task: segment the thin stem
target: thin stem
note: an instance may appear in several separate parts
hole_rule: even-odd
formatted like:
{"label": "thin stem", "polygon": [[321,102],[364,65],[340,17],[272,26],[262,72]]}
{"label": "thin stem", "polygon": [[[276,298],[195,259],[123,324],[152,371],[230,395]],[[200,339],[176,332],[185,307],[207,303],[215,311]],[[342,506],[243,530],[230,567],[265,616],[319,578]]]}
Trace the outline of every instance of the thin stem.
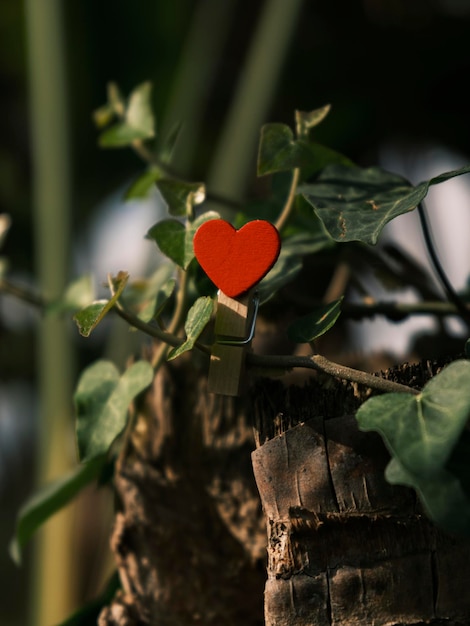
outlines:
{"label": "thin stem", "polygon": [[293,171],[291,184],[288,196],[285,203],[283,208],[279,216],[274,225],[275,225],[278,231],[281,231],[285,225],[292,211],[294,203],[295,197],[300,175],[300,168],[295,168]]}
{"label": "thin stem", "polygon": [[29,289],[12,283],[6,279],[0,279],[0,292],[3,292],[13,296],[20,300],[41,310],[45,310],[46,304],[40,296],[34,293]]}
{"label": "thin stem", "polygon": [[440,262],[433,243],[431,232],[423,202],[418,205],[418,212],[426,246],[430,257],[436,272],[449,299],[453,303],[463,319],[470,326],[470,313],[463,301],[460,298],[454,289],[447,276]]}
{"label": "thin stem", "polygon": [[[185,316],[186,302],[187,298],[188,276],[187,272],[183,270],[179,270],[180,282],[176,300],[176,304],[172,319],[168,327],[167,332],[171,334],[177,333],[183,323]],[[159,368],[166,358],[168,350],[168,346],[163,343],[156,352],[152,361],[152,365],[155,371]]]}
{"label": "thin stem", "polygon": [[289,355],[285,356],[267,356],[248,353],[246,357],[248,365],[260,367],[289,369],[296,368],[304,368],[311,369],[348,381],[364,385],[372,389],[382,392],[396,392],[407,393],[416,395],[420,393],[419,391],[410,387],[358,370],[353,369],[333,362],[320,355],[316,354],[307,357],[293,356]]}

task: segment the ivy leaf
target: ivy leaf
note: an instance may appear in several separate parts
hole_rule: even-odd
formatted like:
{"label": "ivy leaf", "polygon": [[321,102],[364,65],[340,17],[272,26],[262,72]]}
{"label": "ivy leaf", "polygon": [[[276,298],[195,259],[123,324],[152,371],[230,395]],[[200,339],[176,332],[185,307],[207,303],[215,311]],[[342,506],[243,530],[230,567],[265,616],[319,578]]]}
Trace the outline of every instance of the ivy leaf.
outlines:
{"label": "ivy leaf", "polygon": [[119,575],[116,571],[109,579],[104,589],[100,595],[79,609],[71,616],[58,626],[94,626],[98,623],[98,619],[102,609],[106,606],[111,603],[117,591],[121,588]]}
{"label": "ivy leaf", "polygon": [[128,287],[123,295],[123,302],[127,308],[131,309],[141,320],[147,323],[162,312],[163,308],[173,293],[176,281],[173,277],[175,266],[171,263],[164,263],[147,279],[133,281]]}
{"label": "ivy leaf", "polygon": [[155,183],[161,178],[162,174],[161,170],[154,166],[152,166],[138,176],[132,183],[125,193],[125,200],[136,199],[142,199],[148,197],[150,190],[154,188]]}
{"label": "ivy leaf", "polygon": [[327,305],[316,308],[311,314],[297,319],[290,325],[287,331],[290,340],[297,343],[308,343],[327,332],[336,322],[341,312],[341,305],[344,297],[342,297]]}
{"label": "ivy leaf", "polygon": [[292,281],[301,270],[303,266],[302,257],[304,256],[335,245],[330,238],[322,232],[320,233],[296,233],[286,238],[283,242],[280,254],[274,266],[266,276],[259,284],[258,289],[260,300],[260,304],[264,304],[281,288]]}
{"label": "ivy leaf", "polygon": [[119,272],[117,276],[113,280],[115,292],[111,299],[107,300],[99,300],[90,304],[76,313],[73,318],[77,325],[80,333],[83,337],[88,337],[93,330],[111,309],[115,304],[125,287],[129,276],[127,272]]}
{"label": "ivy leaf", "polygon": [[470,500],[464,491],[458,478],[445,469],[441,469],[429,479],[423,480],[405,469],[396,458],[392,458],[385,470],[385,477],[389,483],[407,486],[415,489],[429,516],[437,525],[449,532],[470,536]]}
{"label": "ivy leaf", "polygon": [[141,140],[153,138],[155,136],[154,121],[151,104],[151,93],[152,87],[151,83],[147,81],[134,89],[130,95],[124,116],[124,121],[118,123],[108,129],[101,134],[99,138],[99,146],[106,148],[116,148],[129,145],[135,140]]}
{"label": "ivy leaf", "polygon": [[207,220],[219,218],[219,214],[213,211],[209,211],[201,215],[193,222],[187,222],[186,226],[181,222],[175,219],[170,219],[162,220],[153,226],[148,232],[146,237],[152,239],[156,242],[162,253],[172,260],[182,269],[186,270],[194,257],[193,242],[194,235],[198,227]]}
{"label": "ivy leaf", "polygon": [[295,111],[296,133],[299,138],[308,136],[310,130],[322,122],[331,110],[331,105],[326,105],[322,107],[309,112],[299,111]]}
{"label": "ivy leaf", "polygon": [[48,305],[46,310],[48,314],[58,314],[72,311],[76,311],[87,306],[92,302],[95,293],[93,279],[92,275],[86,274],[73,281],[67,288],[62,297],[58,300]]}
{"label": "ivy leaf", "polygon": [[34,494],[24,503],[19,512],[16,525],[15,534],[10,544],[9,549],[12,559],[19,565],[21,561],[21,555],[24,547],[39,527],[48,519],[74,498],[80,490],[99,476],[106,464],[106,455],[101,455],[78,467],[65,476],[54,482],[47,485]]}
{"label": "ivy leaf", "polygon": [[357,420],[362,431],[374,430],[380,433],[392,456],[393,464],[387,470],[387,478],[400,484],[411,485],[418,491],[436,522],[450,524],[450,520],[460,514],[455,502],[462,504],[463,499],[454,480],[448,475],[458,443],[470,415],[470,361],[458,360],[445,367],[442,371],[428,382],[421,393],[415,396],[400,393],[386,394],[368,399],[357,412]]}
{"label": "ivy leaf", "polygon": [[266,276],[259,284],[257,288],[259,294],[260,304],[267,302],[283,286],[291,282],[296,275],[300,272],[303,266],[301,258],[295,255],[285,254],[281,248],[281,252],[274,266]]}
{"label": "ivy leaf", "polygon": [[208,296],[198,298],[190,309],[185,324],[186,341],[178,347],[171,350],[168,356],[168,360],[172,360],[193,348],[195,343],[210,320],[214,309],[214,301]]}
{"label": "ivy leaf", "polygon": [[174,219],[165,219],[158,222],[148,230],[146,237],[155,241],[162,253],[173,261],[180,267],[184,269],[186,264],[185,251],[185,245],[186,229],[183,223]]}
{"label": "ivy leaf", "polygon": [[161,178],[157,183],[157,186],[168,207],[170,214],[177,216],[185,216],[190,214],[194,206],[203,202],[205,198],[205,185],[202,183],[191,183],[170,179]]}
{"label": "ivy leaf", "polygon": [[383,227],[395,217],[414,210],[427,194],[430,186],[443,182],[457,176],[470,172],[470,166],[446,173],[421,183],[414,187],[402,177],[385,171],[377,167],[368,168],[350,167],[342,165],[330,165],[322,172],[316,183],[299,186],[298,191],[311,205],[333,239],[338,242],[359,241],[369,244],[375,244]]}
{"label": "ivy leaf", "polygon": [[309,157],[308,149],[305,144],[294,139],[293,133],[289,126],[278,123],[267,124],[262,127],[259,147],[257,171],[258,176],[262,176],[276,172],[290,170],[304,165],[308,163]]}
{"label": "ivy leaf", "polygon": [[152,383],[153,377],[153,370],[149,362],[143,361],[136,362],[120,376],[116,366],[110,361],[98,360],[82,372],[74,396],[74,402],[76,413],[76,428],[79,458],[82,462],[106,453],[113,442],[122,431],[126,425],[129,407],[134,398]]}

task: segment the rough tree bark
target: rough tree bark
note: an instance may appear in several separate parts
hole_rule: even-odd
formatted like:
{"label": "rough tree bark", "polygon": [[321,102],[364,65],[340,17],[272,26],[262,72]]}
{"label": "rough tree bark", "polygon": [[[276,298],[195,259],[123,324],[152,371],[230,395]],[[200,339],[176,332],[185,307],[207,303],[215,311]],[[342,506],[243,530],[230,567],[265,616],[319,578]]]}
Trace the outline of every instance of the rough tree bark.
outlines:
{"label": "rough tree bark", "polygon": [[[391,486],[385,481],[383,473],[389,457],[379,435],[359,431],[354,413],[367,391],[361,393],[352,386],[339,383],[326,389],[312,383],[302,388],[285,388],[275,382],[259,387],[255,394],[258,449],[253,452],[253,466],[267,521],[268,539],[268,576],[265,592],[265,626],[408,626],[420,624],[470,625],[470,542],[444,534],[430,523],[411,489]],[[399,382],[420,387],[440,368],[429,363],[424,366],[405,367],[387,374]]]}
{"label": "rough tree bark", "polygon": [[[451,626],[470,624],[470,544],[441,533],[424,517],[412,490],[390,487],[382,478],[388,455],[378,435],[358,431],[353,415],[366,393],[337,381],[321,386],[313,380],[301,387],[274,381],[259,381],[245,399],[216,398],[205,390],[205,376],[197,377],[192,369],[179,365],[160,372],[139,411],[139,418],[130,453],[120,457],[115,484],[119,503],[112,543],[124,590],[100,613],[99,626],[159,626],[163,625],[274,626],[407,626],[427,623]],[[406,368],[399,380],[421,386],[437,367]],[[268,552],[266,581],[266,547]]]}
{"label": "rough tree bark", "polygon": [[266,532],[264,519],[252,470],[250,455],[254,447],[253,429],[243,399],[217,397],[207,392],[205,376],[196,376],[192,368],[176,362],[175,366],[159,371],[139,410],[135,434],[127,451],[123,449],[117,468],[115,483],[119,506],[111,542],[123,587],[110,606],[101,611],[99,626],[181,626],[188,625],[259,626],[263,624],[263,592],[265,577]]}

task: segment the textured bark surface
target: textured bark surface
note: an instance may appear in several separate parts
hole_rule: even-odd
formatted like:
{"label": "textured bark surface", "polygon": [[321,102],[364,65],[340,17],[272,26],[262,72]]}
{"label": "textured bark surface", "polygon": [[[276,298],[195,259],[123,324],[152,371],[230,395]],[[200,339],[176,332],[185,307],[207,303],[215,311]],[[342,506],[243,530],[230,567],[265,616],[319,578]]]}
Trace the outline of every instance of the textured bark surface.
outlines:
{"label": "textured bark surface", "polygon": [[238,399],[217,397],[207,393],[205,377],[198,379],[180,367],[159,373],[139,412],[136,431],[129,454],[120,459],[116,479],[116,488],[120,501],[112,541],[123,589],[100,615],[99,626],[178,625],[259,626],[263,624],[263,590],[266,577],[266,528],[250,460],[254,445],[252,424],[247,422],[245,408]]}
{"label": "textured bark surface", "polygon": [[[302,388],[283,386],[274,382],[266,382],[255,390],[256,419],[258,431],[257,448],[252,455],[254,471],[267,521],[268,535],[268,578],[265,590],[265,626],[383,626],[421,624],[470,624],[470,544],[459,538],[447,536],[434,527],[423,514],[412,490],[389,486],[382,475],[389,458],[378,434],[359,432],[353,413],[365,396],[352,386],[336,384],[326,389],[312,382]],[[439,368],[428,364],[422,367],[412,367],[389,373],[388,377],[420,387]]]}

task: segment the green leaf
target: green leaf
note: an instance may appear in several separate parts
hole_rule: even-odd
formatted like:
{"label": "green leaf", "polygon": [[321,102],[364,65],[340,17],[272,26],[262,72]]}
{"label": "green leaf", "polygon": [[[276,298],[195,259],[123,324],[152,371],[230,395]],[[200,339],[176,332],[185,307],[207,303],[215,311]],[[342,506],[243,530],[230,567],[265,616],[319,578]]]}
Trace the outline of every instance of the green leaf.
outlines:
{"label": "green leaf", "polygon": [[116,571],[110,578],[101,594],[96,598],[92,600],[78,610],[71,616],[58,626],[97,626],[99,615],[104,607],[111,603],[116,593],[120,588],[120,577]]}
{"label": "green leaf", "polygon": [[63,296],[58,300],[49,304],[46,310],[47,314],[57,314],[74,311],[84,308],[91,304],[95,293],[93,278],[91,274],[86,274],[73,281],[67,288]]}
{"label": "green leaf", "polygon": [[162,253],[171,259],[180,267],[186,270],[194,257],[193,242],[194,235],[198,227],[207,220],[219,218],[219,214],[213,211],[209,211],[201,215],[193,222],[187,222],[186,226],[176,219],[169,219],[163,220],[154,225],[148,232],[146,237],[155,240]]}
{"label": "green leaf", "polygon": [[298,190],[311,205],[333,239],[338,242],[359,241],[370,244],[375,244],[383,227],[395,217],[414,210],[427,194],[430,186],[446,181],[453,177],[470,172],[470,166],[449,172],[422,183],[415,187],[400,176],[389,173],[377,167],[364,169],[357,167],[346,167],[342,165],[333,165],[326,168],[319,177],[317,183],[299,186]]}
{"label": "green leaf", "polygon": [[113,280],[115,292],[111,299],[107,300],[100,300],[92,303],[76,313],[73,318],[77,325],[80,333],[83,337],[88,337],[93,330],[115,304],[125,287],[129,276],[127,272],[120,272]]}
{"label": "green leaf", "polygon": [[311,314],[297,319],[290,325],[287,331],[290,340],[297,343],[308,343],[327,332],[336,322],[341,312],[341,305],[344,297],[342,297],[327,305],[316,308]]}
{"label": "green leaf", "polygon": [[24,547],[39,527],[48,519],[72,500],[80,490],[99,476],[106,462],[106,455],[101,455],[78,467],[67,475],[52,483],[47,485],[31,496],[20,509],[16,525],[15,534],[9,546],[10,553],[13,559],[17,564],[21,564],[21,554]]}
{"label": "green leaf", "polygon": [[309,112],[295,111],[296,133],[298,137],[307,137],[310,130],[322,122],[331,110],[331,105],[327,105]]}
{"label": "green leaf", "polygon": [[185,245],[186,229],[184,224],[177,220],[173,219],[165,219],[158,222],[148,230],[146,237],[154,240],[162,253],[173,261],[181,268],[185,269]]}
{"label": "green leaf", "polygon": [[415,489],[429,516],[435,523],[448,532],[470,536],[470,499],[464,491],[458,478],[445,469],[438,470],[430,479],[424,480],[408,471],[394,457],[385,469],[385,477],[389,483],[407,486]]}
{"label": "green leaf", "polygon": [[154,136],[155,132],[155,124],[152,110],[151,101],[152,86],[151,82],[147,81],[135,88],[132,92],[129,98],[129,102],[125,115],[126,121],[129,126],[138,130],[142,133],[142,138],[150,138]]}
{"label": "green leaf", "polygon": [[293,132],[287,125],[277,123],[264,125],[261,130],[261,135],[258,156],[258,162],[257,169],[258,177],[276,172],[290,170],[305,165],[309,160],[309,154],[308,149],[305,144],[294,139]]}
{"label": "green leaf", "polygon": [[[463,515],[470,514],[468,494],[463,491],[459,478],[450,472],[453,466],[458,467],[454,456],[460,445],[459,441],[470,416],[470,361],[458,360],[445,367],[442,371],[428,382],[421,393],[415,396],[403,393],[393,393],[371,398],[362,405],[357,413],[357,420],[362,431],[374,430],[380,433],[392,456],[392,462],[387,469],[386,477],[389,481],[414,487],[421,496],[436,523],[454,527],[461,510]],[[461,474],[468,482],[468,468]],[[470,534],[470,525],[467,530]]]}
{"label": "green leaf", "polygon": [[149,362],[143,361],[136,362],[120,376],[118,370],[111,361],[98,360],[82,372],[74,396],[74,402],[76,413],[76,428],[79,458],[83,461],[94,458],[107,452],[112,443],[125,427],[127,420],[129,406],[135,397],[151,384],[153,377],[153,370]]}
{"label": "green leaf", "polygon": [[110,104],[105,104],[93,111],[92,117],[95,124],[97,128],[101,129],[107,126],[113,120],[115,116],[115,112],[113,108]]}
{"label": "green leaf", "polygon": [[154,120],[151,104],[151,94],[152,86],[150,82],[145,82],[134,89],[130,95],[124,116],[124,121],[118,123],[102,133],[99,138],[99,146],[106,148],[115,148],[129,145],[135,140],[143,140],[155,137]]}
{"label": "green leaf", "polygon": [[214,303],[211,297],[206,296],[198,298],[189,310],[185,325],[186,339],[184,343],[178,347],[171,350],[168,356],[168,360],[172,360],[193,348],[195,343],[210,320],[214,309]]}
{"label": "green leaf", "polygon": [[362,405],[356,414],[361,430],[377,430],[385,440],[392,454],[398,458],[406,470],[424,476],[430,476],[445,465],[470,415],[470,362],[466,360],[458,360],[448,365],[437,375],[428,382],[421,393],[417,395],[393,393],[371,398]]}
{"label": "green leaf", "polygon": [[147,323],[160,314],[173,292],[176,282],[173,276],[175,267],[173,263],[163,263],[148,279],[136,280],[129,284],[122,298],[125,307],[131,310],[143,321]]}
{"label": "green leaf", "polygon": [[190,215],[194,206],[203,202],[205,198],[205,185],[202,183],[191,183],[170,179],[161,178],[157,183],[158,188],[168,206],[169,213],[176,216],[183,216]]}
{"label": "green leaf", "polygon": [[311,233],[296,233],[286,238],[282,243],[281,252],[275,265],[258,286],[258,290],[261,304],[266,302],[285,285],[291,282],[301,270],[303,266],[302,257],[336,245],[323,232],[313,234]]}
{"label": "green leaf", "polygon": [[257,289],[259,294],[260,304],[264,304],[278,292],[280,288],[289,283],[296,277],[303,267],[302,259],[297,256],[288,255],[281,252],[274,266],[266,276],[259,284]]}
{"label": "green leaf", "polygon": [[154,187],[156,182],[162,175],[161,170],[153,165],[135,179],[125,193],[125,200],[136,199],[142,199],[148,197],[150,190]]}

